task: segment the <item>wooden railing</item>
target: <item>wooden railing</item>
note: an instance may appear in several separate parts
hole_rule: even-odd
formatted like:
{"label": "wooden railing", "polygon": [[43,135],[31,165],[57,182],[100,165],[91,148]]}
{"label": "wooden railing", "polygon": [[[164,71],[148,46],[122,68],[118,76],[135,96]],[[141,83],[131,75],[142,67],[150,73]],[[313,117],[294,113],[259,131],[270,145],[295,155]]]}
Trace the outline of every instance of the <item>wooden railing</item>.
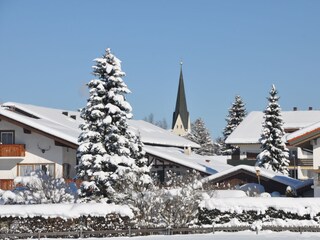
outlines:
{"label": "wooden railing", "polygon": [[290,159],[289,167],[290,166],[313,166],[313,159],[294,159],[296,160]]}
{"label": "wooden railing", "polygon": [[0,157],[24,157],[25,155],[25,145],[23,144],[0,144]]}
{"label": "wooden railing", "polygon": [[[0,189],[3,190],[13,190],[14,188],[14,180],[12,179],[0,179]],[[82,181],[81,180],[65,179],[64,179],[67,184],[71,184],[69,183],[74,182],[79,189],[80,186]]]}
{"label": "wooden railing", "polygon": [[14,187],[14,180],[12,179],[0,179],[0,189],[3,190],[12,190]]}

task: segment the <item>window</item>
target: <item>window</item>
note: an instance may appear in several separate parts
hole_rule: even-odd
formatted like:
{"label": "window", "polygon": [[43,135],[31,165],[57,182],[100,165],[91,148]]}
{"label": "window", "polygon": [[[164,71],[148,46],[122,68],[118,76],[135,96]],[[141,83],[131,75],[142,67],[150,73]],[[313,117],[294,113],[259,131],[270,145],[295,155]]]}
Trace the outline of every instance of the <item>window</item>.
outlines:
{"label": "window", "polygon": [[55,169],[55,164],[53,163],[51,164],[18,164],[18,176],[30,176],[31,172],[33,172],[37,170],[41,170],[43,171],[50,176],[54,177]]}
{"label": "window", "polygon": [[165,181],[165,177],[164,170],[161,170],[157,171],[157,176],[159,181],[162,183]]}
{"label": "window", "polygon": [[68,163],[63,163],[63,178],[70,178],[70,173],[71,165]]}
{"label": "window", "polygon": [[10,130],[12,131],[0,131],[0,142],[3,144],[14,144],[14,131]]}

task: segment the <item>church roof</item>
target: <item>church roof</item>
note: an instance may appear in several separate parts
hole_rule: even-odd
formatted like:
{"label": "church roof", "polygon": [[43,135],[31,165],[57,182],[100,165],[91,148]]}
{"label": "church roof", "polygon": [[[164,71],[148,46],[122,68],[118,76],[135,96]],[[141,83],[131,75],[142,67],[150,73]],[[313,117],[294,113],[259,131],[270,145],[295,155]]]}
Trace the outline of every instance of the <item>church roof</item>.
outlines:
{"label": "church roof", "polygon": [[179,82],[178,91],[176,102],[175,112],[173,114],[173,118],[172,127],[173,129],[179,115],[183,124],[184,129],[188,129],[189,115],[189,111],[188,113],[187,106],[185,92],[184,85],[182,69],[182,65],[181,65]]}

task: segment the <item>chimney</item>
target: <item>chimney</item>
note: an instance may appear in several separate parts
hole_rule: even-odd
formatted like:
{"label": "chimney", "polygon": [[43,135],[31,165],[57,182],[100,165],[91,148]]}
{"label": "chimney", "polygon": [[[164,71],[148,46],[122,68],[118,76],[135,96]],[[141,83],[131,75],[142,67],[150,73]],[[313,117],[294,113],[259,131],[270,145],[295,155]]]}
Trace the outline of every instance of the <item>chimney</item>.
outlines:
{"label": "chimney", "polygon": [[66,111],[62,112],[63,115],[68,116],[68,112]]}
{"label": "chimney", "polygon": [[191,146],[185,146],[184,149],[184,154],[189,155],[191,154]]}
{"label": "chimney", "polygon": [[314,109],[311,107],[309,107],[308,110],[311,111]]}
{"label": "chimney", "polygon": [[298,108],[297,107],[293,107],[293,111],[297,111]]}

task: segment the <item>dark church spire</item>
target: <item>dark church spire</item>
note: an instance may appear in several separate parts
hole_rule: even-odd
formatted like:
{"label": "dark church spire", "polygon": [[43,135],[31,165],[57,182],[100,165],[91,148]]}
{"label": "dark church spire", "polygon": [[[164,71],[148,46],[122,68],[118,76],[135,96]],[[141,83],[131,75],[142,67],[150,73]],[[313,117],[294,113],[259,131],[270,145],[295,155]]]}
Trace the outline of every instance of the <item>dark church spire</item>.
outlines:
{"label": "dark church spire", "polygon": [[172,131],[179,135],[186,135],[190,129],[190,124],[189,113],[187,109],[187,106],[185,93],[183,76],[182,67],[182,61],[180,64],[180,74],[178,90],[176,102],[175,112],[173,114]]}

